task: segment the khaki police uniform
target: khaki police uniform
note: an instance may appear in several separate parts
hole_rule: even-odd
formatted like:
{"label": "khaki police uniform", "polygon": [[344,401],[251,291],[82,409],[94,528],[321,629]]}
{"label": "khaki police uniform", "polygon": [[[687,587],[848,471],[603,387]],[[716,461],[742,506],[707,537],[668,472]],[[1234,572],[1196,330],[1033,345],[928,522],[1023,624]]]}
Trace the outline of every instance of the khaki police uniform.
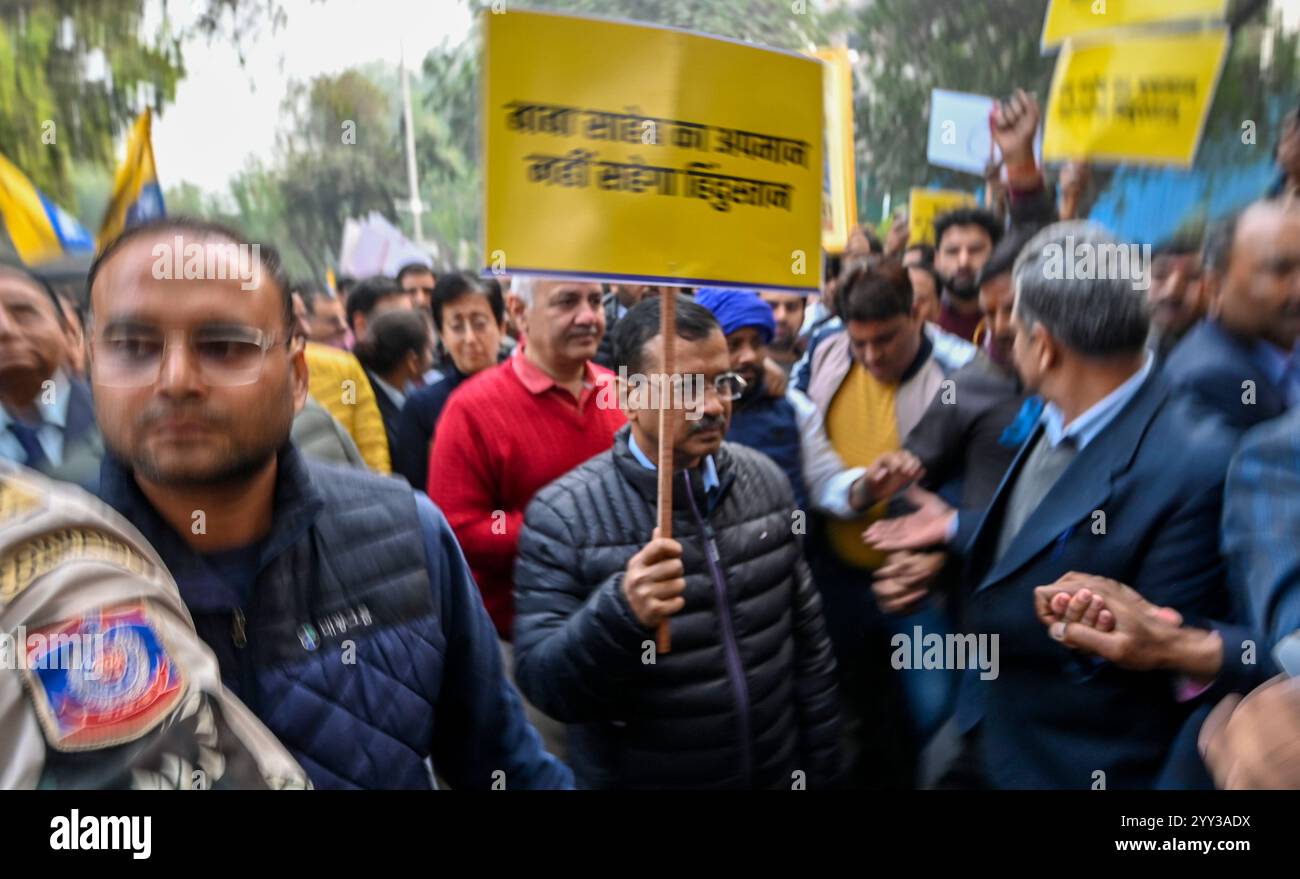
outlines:
{"label": "khaki police uniform", "polygon": [[309,788],[308,776],[252,713],[222,686],[217,662],[199,637],[176,586],[157,554],[128,522],[89,494],[0,460],[0,788]]}

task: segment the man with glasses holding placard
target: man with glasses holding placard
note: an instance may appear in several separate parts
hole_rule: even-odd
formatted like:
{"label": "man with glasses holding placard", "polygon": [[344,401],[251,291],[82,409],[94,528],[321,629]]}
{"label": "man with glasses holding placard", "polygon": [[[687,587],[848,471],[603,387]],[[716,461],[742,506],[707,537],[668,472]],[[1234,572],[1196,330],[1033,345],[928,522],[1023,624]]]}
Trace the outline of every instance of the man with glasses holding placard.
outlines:
{"label": "man with glasses holding placard", "polygon": [[[681,409],[674,433],[673,539],[659,538],[656,527],[658,418],[654,391],[645,387],[661,368],[660,297],[650,298],[630,309],[615,328],[614,350],[628,426],[616,433],[612,450],[597,455],[539,491],[526,510],[514,578],[516,593],[514,648],[516,679],[527,698],[549,716],[568,724],[568,754],[581,786],[596,788],[826,788],[839,779],[839,710],[832,654],[817,596],[793,526],[794,500],[788,481],[770,458],[738,444],[723,443],[733,406],[746,384],[732,369],[725,335],[710,310],[682,296],[676,301],[677,369],[689,391],[673,395]],[[671,652],[656,652],[656,627],[665,620],[671,628]]]}
{"label": "man with glasses holding placard", "polygon": [[[90,269],[92,378],[98,419],[108,451],[102,468],[100,494],[149,539],[175,578],[200,635],[216,655],[224,681],[281,740],[320,788],[430,787],[427,760],[456,789],[563,787],[571,782],[568,770],[543,751],[513,687],[505,680],[494,633],[451,529],[433,504],[400,481],[304,460],[289,440],[291,423],[307,396],[307,368],[282,267],[273,248],[249,244],[239,232],[206,222],[169,218],[131,228],[108,246]],[[171,247],[185,249],[185,277],[164,271]]]}

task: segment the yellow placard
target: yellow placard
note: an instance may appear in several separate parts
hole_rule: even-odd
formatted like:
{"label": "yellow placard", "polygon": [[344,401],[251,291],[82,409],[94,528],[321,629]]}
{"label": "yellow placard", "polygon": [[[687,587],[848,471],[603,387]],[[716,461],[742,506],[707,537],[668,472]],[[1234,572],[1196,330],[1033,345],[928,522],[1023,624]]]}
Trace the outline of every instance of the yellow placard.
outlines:
{"label": "yellow placard", "polygon": [[1045,19],[1041,42],[1044,49],[1059,45],[1070,38],[1141,25],[1198,20],[1223,21],[1228,0],[1052,0]]}
{"label": "yellow placard", "polygon": [[823,64],[813,58],[660,27],[513,10],[501,15],[484,10],[485,48],[483,96],[486,207],[484,258],[489,271],[594,279],[756,287],[814,292],[820,288],[820,232],[823,155]]}
{"label": "yellow placard", "polygon": [[1056,65],[1046,113],[1043,153],[1045,161],[1081,159],[1191,166],[1228,47],[1227,30],[1215,29],[1198,33],[1135,36],[1096,46],[1067,43]]}
{"label": "yellow placard", "polygon": [[856,192],[856,172],[853,111],[852,72],[848,48],[827,48],[812,53],[825,63],[824,80],[826,162],[823,177],[822,210],[822,246],[830,254],[842,254],[847,246],[849,235],[857,221]]}
{"label": "yellow placard", "polygon": [[921,243],[935,245],[934,219],[944,214],[962,207],[973,207],[977,204],[974,196],[966,192],[946,190],[911,189],[909,199],[909,246]]}

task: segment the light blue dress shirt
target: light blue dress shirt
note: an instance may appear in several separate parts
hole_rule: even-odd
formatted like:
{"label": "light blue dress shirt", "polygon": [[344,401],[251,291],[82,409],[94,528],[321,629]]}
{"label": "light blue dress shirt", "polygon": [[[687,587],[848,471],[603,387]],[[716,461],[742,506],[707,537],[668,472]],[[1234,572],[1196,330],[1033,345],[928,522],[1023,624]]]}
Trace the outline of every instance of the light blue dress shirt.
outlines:
{"label": "light blue dress shirt", "polygon": [[1068,437],[1074,440],[1077,450],[1081,451],[1111,423],[1129,401],[1134,397],[1153,369],[1154,357],[1149,352],[1142,368],[1110,393],[1077,417],[1067,426],[1063,425],[1064,417],[1060,409],[1050,401],[1045,404],[1040,419],[1044,426],[1045,438],[1052,447],[1056,447],[1064,439]]}
{"label": "light blue dress shirt", "polygon": [[[1154,356],[1148,352],[1143,366],[1132,376],[1072,421],[1068,426],[1064,425],[1064,415],[1056,405],[1050,402],[1044,405],[1040,420],[1044,427],[1044,440],[1054,448],[1066,437],[1073,439],[1077,451],[1081,451],[1101,433],[1117,417],[1124,407],[1136,394],[1153,370]],[[953,517],[947,529],[946,538],[950,543],[959,531],[959,514]]]}
{"label": "light blue dress shirt", "polygon": [[[705,456],[701,466],[703,467],[702,480],[706,492],[712,492],[721,487],[713,455]],[[640,449],[634,435],[629,433],[628,442],[629,448],[633,455],[644,468],[652,471],[657,470],[656,463]]]}

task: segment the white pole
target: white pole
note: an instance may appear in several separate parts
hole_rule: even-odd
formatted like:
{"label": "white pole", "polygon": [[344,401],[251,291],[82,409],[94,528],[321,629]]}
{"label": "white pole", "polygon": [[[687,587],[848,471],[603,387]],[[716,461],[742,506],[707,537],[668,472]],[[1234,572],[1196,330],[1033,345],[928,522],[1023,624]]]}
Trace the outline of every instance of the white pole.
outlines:
{"label": "white pole", "polygon": [[421,214],[423,207],[419,197],[418,178],[415,154],[413,121],[408,73],[404,63],[404,50],[399,41],[399,58],[400,80],[403,105],[405,136],[405,147],[409,196],[408,207],[412,215],[414,238],[417,244],[423,241]]}

